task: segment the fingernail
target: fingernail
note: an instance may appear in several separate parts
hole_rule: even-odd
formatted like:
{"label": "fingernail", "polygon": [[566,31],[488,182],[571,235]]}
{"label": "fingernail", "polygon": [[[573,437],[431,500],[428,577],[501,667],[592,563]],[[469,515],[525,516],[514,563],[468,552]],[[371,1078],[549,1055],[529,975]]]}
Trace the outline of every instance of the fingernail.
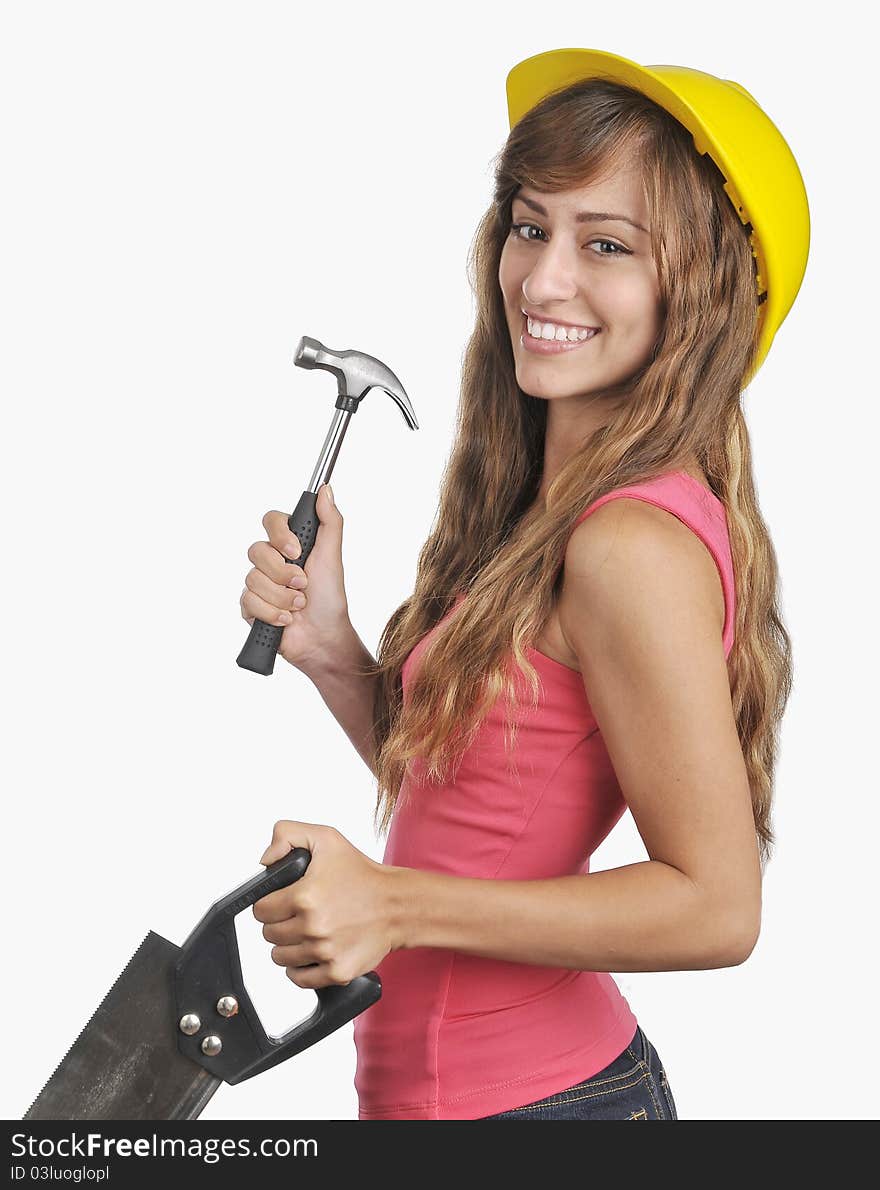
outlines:
{"label": "fingernail", "polygon": [[336,504],[335,503],[331,486],[328,483],[326,486],[329,499],[332,504]]}
{"label": "fingernail", "polygon": [[285,554],[292,559],[296,558],[301,554],[301,549],[298,543],[290,543],[285,545],[284,550]]}

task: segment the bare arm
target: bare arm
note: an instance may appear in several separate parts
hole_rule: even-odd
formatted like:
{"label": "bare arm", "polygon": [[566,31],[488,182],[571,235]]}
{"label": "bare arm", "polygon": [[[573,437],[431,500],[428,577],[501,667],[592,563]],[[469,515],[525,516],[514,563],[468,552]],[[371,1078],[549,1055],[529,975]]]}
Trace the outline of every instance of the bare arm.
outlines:
{"label": "bare arm", "polygon": [[372,750],[372,731],[374,696],[378,676],[368,672],[368,667],[375,667],[376,661],[366,648],[355,630],[352,626],[338,652],[320,668],[304,670],[370,770],[376,775]]}
{"label": "bare arm", "polygon": [[394,948],[433,947],[525,964],[605,972],[706,969],[740,964],[753,948],[739,921],[712,904],[682,871],[659,861],[646,861],[601,872],[538,880],[521,881],[462,877],[403,867],[386,867]]}
{"label": "bare arm", "polygon": [[760,928],[761,874],[747,775],[734,719],[718,614],[718,573],[702,542],[672,515],[639,501],[621,499],[601,508],[574,530],[567,549],[559,610],[561,626],[580,663],[585,689],[619,783],[651,859],[606,871],[534,881],[505,881],[465,878],[398,867],[390,868],[391,916],[398,945],[440,947],[517,962],[600,971],[696,969],[742,963],[755,945]]}

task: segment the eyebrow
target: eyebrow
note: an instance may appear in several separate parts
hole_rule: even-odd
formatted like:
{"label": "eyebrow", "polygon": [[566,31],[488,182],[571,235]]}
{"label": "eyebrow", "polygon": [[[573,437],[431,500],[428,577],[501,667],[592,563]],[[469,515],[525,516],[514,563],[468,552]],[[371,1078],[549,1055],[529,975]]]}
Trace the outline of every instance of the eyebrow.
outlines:
{"label": "eyebrow", "polygon": [[[646,228],[624,215],[605,212],[591,211],[580,211],[575,214],[576,223],[593,222],[622,221],[650,235]],[[518,199],[536,212],[546,217],[549,213],[541,204],[520,194],[515,194],[514,201]]]}

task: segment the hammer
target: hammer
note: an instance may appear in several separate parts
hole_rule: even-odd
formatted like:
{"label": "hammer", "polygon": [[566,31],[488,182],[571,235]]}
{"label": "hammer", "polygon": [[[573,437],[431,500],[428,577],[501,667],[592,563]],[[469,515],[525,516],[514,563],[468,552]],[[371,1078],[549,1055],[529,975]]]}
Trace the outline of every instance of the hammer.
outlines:
{"label": "hammer", "polygon": [[[351,416],[358,410],[360,402],[373,386],[380,387],[397,403],[410,429],[418,429],[418,424],[409,399],[399,380],[389,368],[376,358],[355,349],[337,351],[326,347],[314,338],[302,336],[294,357],[295,365],[309,369],[321,368],[335,373],[338,384],[336,410],[307,489],[303,491],[295,509],[288,519],[289,527],[299,540],[302,552],[294,563],[303,567],[315,543],[319,523],[316,512],[317,493],[321,485],[329,481]],[[237,661],[239,667],[267,676],[273,673],[275,659],[283,632],[283,626],[270,625],[256,618]]]}

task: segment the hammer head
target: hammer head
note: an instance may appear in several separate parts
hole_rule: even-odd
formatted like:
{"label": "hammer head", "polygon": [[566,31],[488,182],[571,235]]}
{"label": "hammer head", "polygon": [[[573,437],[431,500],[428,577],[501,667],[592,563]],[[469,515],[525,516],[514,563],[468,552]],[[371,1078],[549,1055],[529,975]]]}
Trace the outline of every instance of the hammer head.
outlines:
{"label": "hammer head", "polygon": [[331,372],[337,376],[339,395],[360,401],[373,386],[381,387],[398,405],[410,429],[418,429],[418,424],[409,399],[401,383],[392,371],[375,357],[354,349],[336,350],[326,347],[314,338],[302,336],[294,358],[295,365],[308,369],[321,368]]}

